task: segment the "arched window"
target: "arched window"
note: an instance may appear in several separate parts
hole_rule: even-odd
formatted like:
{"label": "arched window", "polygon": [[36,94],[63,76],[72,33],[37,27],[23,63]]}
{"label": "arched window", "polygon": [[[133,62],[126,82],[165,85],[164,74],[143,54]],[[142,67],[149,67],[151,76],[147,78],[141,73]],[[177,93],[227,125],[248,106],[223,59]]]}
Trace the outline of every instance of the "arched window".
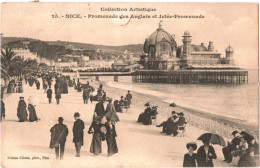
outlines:
{"label": "arched window", "polygon": [[150,46],[150,53],[149,51],[150,55],[150,58],[154,59],[155,57],[155,50],[156,52],[155,46]]}

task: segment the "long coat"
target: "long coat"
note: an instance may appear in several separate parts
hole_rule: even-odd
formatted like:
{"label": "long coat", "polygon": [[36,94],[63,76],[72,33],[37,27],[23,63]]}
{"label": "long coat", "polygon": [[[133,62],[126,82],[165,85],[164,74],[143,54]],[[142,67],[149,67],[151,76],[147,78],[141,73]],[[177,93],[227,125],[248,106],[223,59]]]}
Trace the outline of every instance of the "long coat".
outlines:
{"label": "long coat", "polygon": [[28,105],[29,117],[29,121],[32,122],[39,120],[38,119],[35,108],[32,104],[30,104]]}
{"label": "long coat", "polygon": [[54,125],[50,130],[51,134],[51,140],[50,145],[51,149],[55,144],[65,143],[66,142],[66,138],[68,134],[68,129],[66,125],[62,124],[58,124]]}
{"label": "long coat", "polygon": [[48,89],[47,92],[47,98],[52,98],[52,89]]}
{"label": "long coat", "polygon": [[[198,150],[197,153],[197,157],[198,167],[214,167],[213,161],[212,160],[217,158],[214,148],[210,145],[208,149],[208,153],[206,154],[204,147],[205,146],[201,146]],[[212,156],[209,156],[209,154],[210,152]],[[208,156],[208,162],[206,159]]]}
{"label": "long coat", "polygon": [[55,98],[58,99],[62,98],[61,97],[61,93],[60,90],[56,90]]}
{"label": "long coat", "polygon": [[88,99],[90,95],[90,93],[89,89],[84,89],[83,92],[83,96],[82,94],[83,98],[84,99]]}
{"label": "long coat", "polygon": [[95,107],[95,112],[96,112],[98,116],[104,116],[106,112],[105,111],[104,105],[103,102],[98,102]]}
{"label": "long coat", "polygon": [[17,117],[19,118],[19,122],[27,121],[28,120],[27,117],[28,116],[26,108],[26,104],[24,100],[20,100],[18,104],[17,113]]}
{"label": "long coat", "polygon": [[106,126],[107,131],[106,135],[106,139],[108,150],[108,155],[112,155],[113,154],[118,153],[118,149],[115,137],[117,137],[116,131],[115,129],[115,125],[113,124],[110,126],[108,123]]}
{"label": "long coat", "polygon": [[83,145],[84,133],[83,131],[85,127],[84,123],[81,119],[77,119],[74,123],[73,130],[73,141],[74,143],[78,142],[82,142],[82,146]]}
{"label": "long coat", "polygon": [[126,99],[129,105],[131,104],[132,95],[129,93],[127,94],[126,95]]}
{"label": "long coat", "polygon": [[102,148],[101,141],[102,143],[101,139],[102,140],[101,136],[102,138],[102,133],[100,129],[101,128],[101,124],[98,124],[94,122],[92,122],[91,127],[90,125],[89,132],[93,129],[94,130],[91,144],[90,148],[90,152],[95,154],[97,155],[101,153],[102,152]]}

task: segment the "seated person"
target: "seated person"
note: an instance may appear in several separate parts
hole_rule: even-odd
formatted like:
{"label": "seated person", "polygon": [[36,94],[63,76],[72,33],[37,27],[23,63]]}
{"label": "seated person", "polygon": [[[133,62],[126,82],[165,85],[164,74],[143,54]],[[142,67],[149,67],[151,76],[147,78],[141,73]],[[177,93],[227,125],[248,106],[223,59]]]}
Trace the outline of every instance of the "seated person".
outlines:
{"label": "seated person", "polygon": [[145,116],[149,113],[151,112],[151,110],[149,102],[148,101],[145,105],[146,107],[145,111],[139,115],[137,123],[138,122],[142,122],[143,124]]}
{"label": "seated person", "polygon": [[249,138],[250,141],[248,145],[248,146],[253,148],[254,150],[254,155],[259,155],[259,144],[257,143],[255,138],[253,137],[255,136],[251,136],[250,140]]}
{"label": "seated person", "polygon": [[146,125],[151,125],[152,123],[151,116],[156,116],[157,114],[157,106],[154,106],[150,109],[152,110],[146,110],[144,113],[144,117],[143,124]]}
{"label": "seated person", "polygon": [[222,152],[223,150],[224,160],[225,162],[226,160],[229,164],[232,160],[232,151],[236,150],[236,146],[238,146],[240,142],[240,136],[239,132],[235,130],[235,131],[232,132],[233,137],[234,137],[231,142],[228,142],[228,146],[223,147]]}
{"label": "seated person", "polygon": [[172,111],[172,116],[169,118],[164,122],[159,125],[156,125],[156,127],[163,127],[161,134],[162,133],[166,133],[170,135],[171,130],[169,129],[172,125],[174,122],[175,121],[177,120],[177,115],[175,111]]}
{"label": "seated person", "polygon": [[254,149],[251,147],[249,147],[246,151],[246,153],[242,155],[238,162],[237,168],[238,167],[257,167],[258,162],[257,159],[254,158]]}

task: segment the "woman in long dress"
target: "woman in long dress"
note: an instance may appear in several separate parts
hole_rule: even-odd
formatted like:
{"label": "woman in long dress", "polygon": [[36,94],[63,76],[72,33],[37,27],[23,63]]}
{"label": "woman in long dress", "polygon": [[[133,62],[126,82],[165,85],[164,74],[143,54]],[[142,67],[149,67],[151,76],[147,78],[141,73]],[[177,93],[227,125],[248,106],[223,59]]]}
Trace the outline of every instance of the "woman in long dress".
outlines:
{"label": "woman in long dress", "polygon": [[102,137],[101,126],[102,126],[100,122],[101,121],[101,117],[97,116],[94,115],[93,120],[88,132],[89,134],[93,133],[91,145],[90,150],[90,152],[96,155],[100,154],[102,151],[102,144],[101,140],[105,138],[104,135]]}
{"label": "woman in long dress", "polygon": [[106,125],[107,132],[106,133],[106,139],[108,152],[108,156],[112,156],[113,154],[118,153],[118,149],[116,141],[117,133],[116,135],[115,124],[110,121],[112,120],[109,120]]}
{"label": "woman in long dress", "polygon": [[30,104],[28,104],[29,118],[29,122],[31,122],[38,121],[38,119],[34,105]]}
{"label": "woman in long dress", "polygon": [[20,100],[18,104],[17,112],[17,116],[19,120],[19,122],[21,122],[28,121],[27,116],[28,116],[26,108],[26,104],[24,100],[24,97],[20,97]]}

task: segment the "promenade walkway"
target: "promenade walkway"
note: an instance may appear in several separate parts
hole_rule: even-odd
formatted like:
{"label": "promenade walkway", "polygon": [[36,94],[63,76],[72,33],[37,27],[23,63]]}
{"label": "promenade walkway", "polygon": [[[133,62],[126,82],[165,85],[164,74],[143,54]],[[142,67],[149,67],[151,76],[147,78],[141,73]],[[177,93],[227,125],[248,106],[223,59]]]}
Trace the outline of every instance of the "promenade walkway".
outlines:
{"label": "promenade walkway", "polygon": [[[138,116],[144,107],[138,107],[134,105],[129,109],[127,113],[119,114],[120,122],[116,124],[117,138],[119,153],[111,157],[107,157],[107,148],[105,140],[102,144],[102,154],[98,156],[94,156],[89,152],[92,136],[87,133],[89,127],[92,119],[95,103],[83,104],[82,93],[76,92],[73,88],[69,88],[69,94],[62,94],[61,105],[56,105],[55,99],[49,105],[46,95],[42,89],[36,90],[36,86],[30,87],[24,84],[24,94],[17,93],[11,94],[4,99],[6,106],[6,120],[1,123],[2,133],[1,141],[2,149],[1,162],[3,167],[30,167],[34,166],[39,167],[102,167],[106,166],[121,167],[160,167],[182,167],[183,155],[187,152],[186,143],[193,141],[197,142],[198,146],[202,145],[201,141],[196,141],[197,137],[205,131],[189,126],[186,128],[185,137],[173,137],[160,134],[161,129],[154,126],[146,126],[136,122]],[[70,128],[65,147],[65,154],[63,160],[56,160],[54,150],[49,148],[50,136],[50,128],[56,123],[59,116],[64,117],[64,123]],[[38,98],[40,101],[36,108],[38,117],[41,121],[30,123],[31,122],[19,123],[16,115],[17,111],[18,100],[22,94],[25,98],[26,103],[30,95]],[[81,150],[81,158],[75,158],[75,148],[71,138],[73,138],[72,129],[74,121],[73,114],[79,112],[83,121],[85,121],[84,141],[84,145]],[[233,166],[222,161],[223,157],[220,146],[216,145],[214,147],[217,153],[218,159],[214,160],[215,166],[222,167]],[[7,159],[12,156],[17,157],[23,156],[30,157],[30,160],[22,159]],[[109,88],[106,88],[107,95],[113,98],[117,98],[120,96],[109,92]],[[41,159],[31,160],[35,156]],[[91,84],[97,87],[99,83]],[[159,118],[160,122],[165,118]],[[46,159],[42,159],[43,155]]]}

